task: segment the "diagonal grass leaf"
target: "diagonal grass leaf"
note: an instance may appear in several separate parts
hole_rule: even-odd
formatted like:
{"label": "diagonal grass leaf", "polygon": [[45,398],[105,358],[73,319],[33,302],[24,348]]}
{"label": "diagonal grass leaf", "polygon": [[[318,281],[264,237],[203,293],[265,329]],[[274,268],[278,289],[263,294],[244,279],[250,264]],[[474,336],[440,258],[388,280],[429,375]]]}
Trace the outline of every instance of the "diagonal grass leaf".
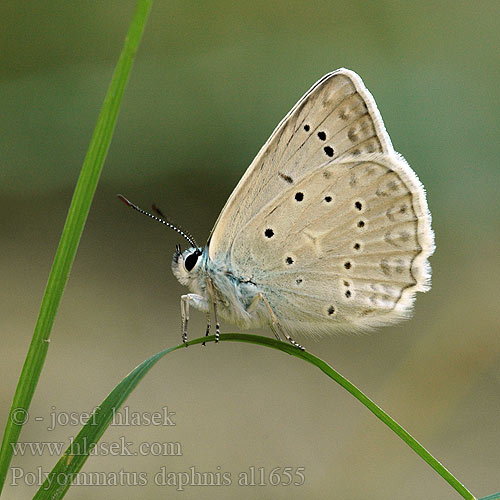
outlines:
{"label": "diagonal grass leaf", "polygon": [[39,315],[17,387],[5,429],[0,454],[0,493],[5,482],[13,452],[12,444],[17,442],[22,426],[15,418],[16,414],[27,413],[42,370],[48,349],[50,334],[62,295],[76,252],[112,137],[123,95],[151,5],[152,0],[139,0],[123,48],[104,101],[77,183],[42,301]]}

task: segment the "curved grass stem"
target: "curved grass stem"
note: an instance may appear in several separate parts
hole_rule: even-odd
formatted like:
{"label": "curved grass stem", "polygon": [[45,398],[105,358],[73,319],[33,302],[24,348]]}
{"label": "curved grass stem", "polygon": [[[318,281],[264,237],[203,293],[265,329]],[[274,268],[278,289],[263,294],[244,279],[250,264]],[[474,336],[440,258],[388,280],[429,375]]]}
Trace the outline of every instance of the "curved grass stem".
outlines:
{"label": "curved grass stem", "polygon": [[[140,381],[159,360],[169,353],[184,348],[184,343],[154,354],[138,366],[118,384],[98,408],[63,455],[38,491],[34,498],[40,500],[50,499],[54,500],[62,498],[71,484],[72,479],[85,462],[90,453],[73,453],[73,446],[80,450],[83,443],[97,443],[111,422],[114,415]],[[353,384],[340,374],[324,361],[310,353],[301,351],[290,344],[267,337],[247,334],[229,334],[220,334],[220,342],[244,342],[263,346],[282,351],[308,362],[315,366],[345,389],[365,406],[392,430],[458,492],[464,499],[475,500],[471,492],[401,426]],[[215,335],[190,340],[187,345],[192,345],[215,341]]]}

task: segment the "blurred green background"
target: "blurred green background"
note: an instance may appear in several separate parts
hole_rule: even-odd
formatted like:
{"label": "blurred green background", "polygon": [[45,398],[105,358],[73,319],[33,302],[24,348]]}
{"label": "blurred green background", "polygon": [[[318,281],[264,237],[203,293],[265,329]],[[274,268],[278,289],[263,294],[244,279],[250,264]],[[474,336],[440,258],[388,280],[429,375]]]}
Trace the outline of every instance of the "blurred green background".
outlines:
{"label": "blurred green background", "polygon": [[[499,29],[500,3],[496,1],[353,1],[155,2],[135,65],[104,171],[53,331],[50,351],[21,440],[66,442],[80,427],[68,425],[50,431],[50,413],[89,412],[134,366],[153,353],[180,342],[179,296],[185,291],[170,273],[171,256],[180,238],[126,209],[114,196],[119,191],[147,209],[153,202],[203,242],[233,187],[278,122],[310,86],[325,73],[342,66],[358,71],[377,101],[396,150],[403,153],[426,187],[437,241],[431,293],[418,296],[413,320],[369,335],[337,336],[321,340],[297,339],[348,377],[402,424],[479,497],[500,490],[499,250]],[[318,498],[374,499],[455,499],[458,495],[368,411],[317,370],[289,356],[255,346],[225,343],[179,351],[160,362],[127,402],[131,411],[174,410],[176,426],[111,427],[103,441],[155,442],[180,442],[183,456],[90,457],[83,471],[140,471],[149,475],[146,487],[113,486],[72,487],[67,498],[301,499]],[[77,176],[136,2],[129,0],[100,2],[30,1],[0,4],[0,152],[1,309],[0,422],[2,430],[35,323],[42,295]],[[232,486],[188,487],[183,491],[154,484],[154,475],[164,465],[168,471],[230,472]],[[304,467],[304,486],[237,486],[238,475],[253,466],[269,473],[274,467]],[[25,470],[17,485],[6,487],[5,498],[24,499],[35,493],[27,473],[50,470],[57,457],[17,456],[11,465]],[[193,311],[190,336],[204,334],[205,315]]]}

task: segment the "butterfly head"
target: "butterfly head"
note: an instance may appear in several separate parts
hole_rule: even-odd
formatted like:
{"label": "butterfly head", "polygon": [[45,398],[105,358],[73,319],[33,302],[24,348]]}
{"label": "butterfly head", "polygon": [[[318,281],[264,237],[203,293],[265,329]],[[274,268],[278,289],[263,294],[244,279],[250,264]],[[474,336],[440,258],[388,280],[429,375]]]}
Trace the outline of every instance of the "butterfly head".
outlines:
{"label": "butterfly head", "polygon": [[172,271],[180,283],[184,285],[188,285],[190,281],[197,277],[202,258],[202,252],[201,248],[195,247],[191,247],[182,252],[179,244],[177,246],[172,261]]}

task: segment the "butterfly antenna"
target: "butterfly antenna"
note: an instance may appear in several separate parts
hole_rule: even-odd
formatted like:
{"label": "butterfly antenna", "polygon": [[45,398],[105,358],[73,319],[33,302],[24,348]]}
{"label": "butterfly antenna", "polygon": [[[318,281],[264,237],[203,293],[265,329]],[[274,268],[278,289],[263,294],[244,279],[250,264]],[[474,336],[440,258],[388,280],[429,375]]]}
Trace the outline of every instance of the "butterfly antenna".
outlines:
{"label": "butterfly antenna", "polygon": [[[152,207],[153,212],[157,214],[164,221],[169,221],[159,207],[155,204],[153,204]],[[192,240],[192,242],[195,242],[194,237],[187,231],[179,226],[176,226],[177,228],[178,229]],[[180,246],[176,245],[180,248],[178,249],[179,253],[181,253]]]}
{"label": "butterfly antenna", "polygon": [[159,214],[161,218],[154,215],[142,209],[136,205],[131,202],[122,195],[118,194],[117,196],[123,203],[137,211],[142,214],[146,215],[155,220],[162,223],[168,227],[176,231],[188,241],[193,247],[198,248],[198,246],[193,236],[189,233],[178,226],[170,222],[165,218],[160,210],[153,204],[153,210]]}
{"label": "butterfly antenna", "polygon": [[161,218],[165,220],[166,218],[160,208],[155,204],[153,204],[152,207],[153,212],[157,214]]}

